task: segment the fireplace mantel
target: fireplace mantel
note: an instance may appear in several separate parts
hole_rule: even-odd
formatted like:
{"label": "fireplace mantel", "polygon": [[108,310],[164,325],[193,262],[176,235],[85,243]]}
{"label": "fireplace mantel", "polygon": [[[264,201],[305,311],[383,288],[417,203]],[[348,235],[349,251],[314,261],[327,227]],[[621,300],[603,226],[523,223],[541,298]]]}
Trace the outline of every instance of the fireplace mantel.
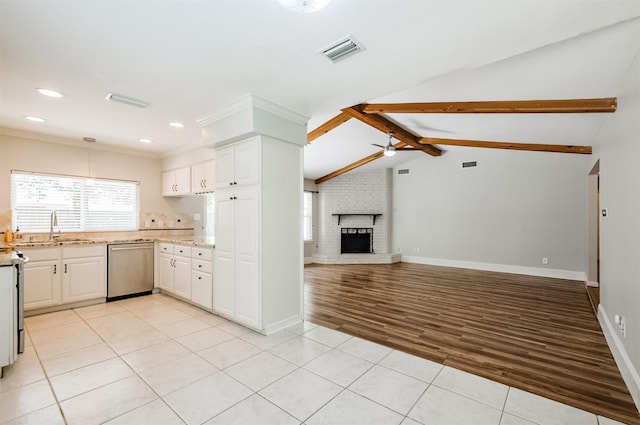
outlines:
{"label": "fireplace mantel", "polygon": [[344,216],[371,216],[372,218],[373,225],[375,225],[376,219],[377,217],[382,216],[382,213],[335,213],[331,215],[334,216],[338,216],[338,225],[340,225],[341,219]]}

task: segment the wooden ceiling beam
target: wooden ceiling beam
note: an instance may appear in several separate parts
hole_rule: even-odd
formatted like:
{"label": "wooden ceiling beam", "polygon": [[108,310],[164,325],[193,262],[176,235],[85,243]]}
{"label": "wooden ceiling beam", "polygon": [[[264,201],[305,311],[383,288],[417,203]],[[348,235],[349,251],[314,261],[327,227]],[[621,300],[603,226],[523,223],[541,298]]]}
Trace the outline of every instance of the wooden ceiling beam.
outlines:
{"label": "wooden ceiling beam", "polygon": [[361,110],[364,114],[407,113],[591,113],[604,112],[611,113],[617,110],[617,97],[610,98],[574,99],[542,100],[491,101],[446,102],[403,103],[393,104],[363,104]]}
{"label": "wooden ceiling beam", "polygon": [[308,143],[309,143],[325,134],[339,126],[349,120],[352,117],[342,112],[340,114],[334,117],[310,132],[308,134]]}
{"label": "wooden ceiling beam", "polygon": [[417,149],[419,149],[433,156],[440,156],[443,152],[433,145],[428,149],[423,149],[426,147],[420,145],[419,141],[420,137],[415,135],[401,126],[380,115],[368,114],[363,113],[361,109],[361,105],[356,105],[342,110],[343,113],[385,133],[391,131],[394,133],[393,137],[400,141]]}
{"label": "wooden ceiling beam", "polygon": [[472,140],[465,140],[423,137],[419,142],[424,145],[441,145],[460,146],[482,148],[499,149],[516,150],[546,152],[565,153],[582,154],[592,154],[592,146],[557,145],[547,144],[533,144],[523,143],[501,142],[496,142]]}
{"label": "wooden ceiling beam", "polygon": [[[381,150],[377,152],[361,159],[355,162],[326,175],[315,180],[315,184],[319,184],[346,173],[354,169],[364,165],[371,162],[384,156],[384,152]],[[394,145],[398,150],[408,145],[404,142],[400,142]]]}

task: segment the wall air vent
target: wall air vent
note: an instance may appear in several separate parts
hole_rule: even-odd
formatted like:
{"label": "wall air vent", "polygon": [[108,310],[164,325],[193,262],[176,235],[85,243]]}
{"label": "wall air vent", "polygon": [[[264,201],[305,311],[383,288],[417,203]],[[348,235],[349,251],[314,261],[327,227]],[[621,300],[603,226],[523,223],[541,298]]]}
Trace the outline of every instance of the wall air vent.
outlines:
{"label": "wall air vent", "polygon": [[149,106],[149,103],[144,101],[129,97],[113,93],[106,93],[105,100],[122,103],[128,105],[137,107],[142,108]]}
{"label": "wall air vent", "polygon": [[477,161],[472,161],[468,162],[463,162],[462,164],[462,168],[466,168],[475,167],[477,166]]}
{"label": "wall air vent", "polygon": [[332,62],[335,63],[359,52],[365,50],[365,47],[350,35],[347,36],[319,50],[319,52]]}
{"label": "wall air vent", "polygon": [[399,169],[398,172],[399,175],[405,174],[409,174],[409,169]]}

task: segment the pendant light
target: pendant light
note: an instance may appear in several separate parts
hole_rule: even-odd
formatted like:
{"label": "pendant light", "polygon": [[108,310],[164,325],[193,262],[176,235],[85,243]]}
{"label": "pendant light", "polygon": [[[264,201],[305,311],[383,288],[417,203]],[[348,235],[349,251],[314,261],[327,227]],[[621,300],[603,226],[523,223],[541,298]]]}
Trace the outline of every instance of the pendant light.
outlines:
{"label": "pendant light", "polygon": [[83,140],[89,144],[88,153],[89,158],[88,159],[88,172],[89,176],[88,184],[92,184],[95,182],[94,181],[92,173],[92,152],[91,145],[96,142],[95,138],[88,137],[84,137]]}

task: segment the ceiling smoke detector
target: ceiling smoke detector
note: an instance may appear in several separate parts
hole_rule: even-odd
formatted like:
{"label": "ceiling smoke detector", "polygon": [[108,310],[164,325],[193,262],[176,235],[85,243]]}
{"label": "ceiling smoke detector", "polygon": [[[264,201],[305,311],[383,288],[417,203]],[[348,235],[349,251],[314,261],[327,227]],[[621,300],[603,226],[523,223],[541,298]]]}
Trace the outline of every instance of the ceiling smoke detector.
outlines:
{"label": "ceiling smoke detector", "polygon": [[137,107],[142,108],[149,106],[149,103],[141,100],[121,95],[113,93],[106,93],[105,100],[122,103],[128,105]]}
{"label": "ceiling smoke detector", "polygon": [[365,47],[350,35],[348,35],[318,51],[333,63],[335,63],[348,57],[365,50]]}

